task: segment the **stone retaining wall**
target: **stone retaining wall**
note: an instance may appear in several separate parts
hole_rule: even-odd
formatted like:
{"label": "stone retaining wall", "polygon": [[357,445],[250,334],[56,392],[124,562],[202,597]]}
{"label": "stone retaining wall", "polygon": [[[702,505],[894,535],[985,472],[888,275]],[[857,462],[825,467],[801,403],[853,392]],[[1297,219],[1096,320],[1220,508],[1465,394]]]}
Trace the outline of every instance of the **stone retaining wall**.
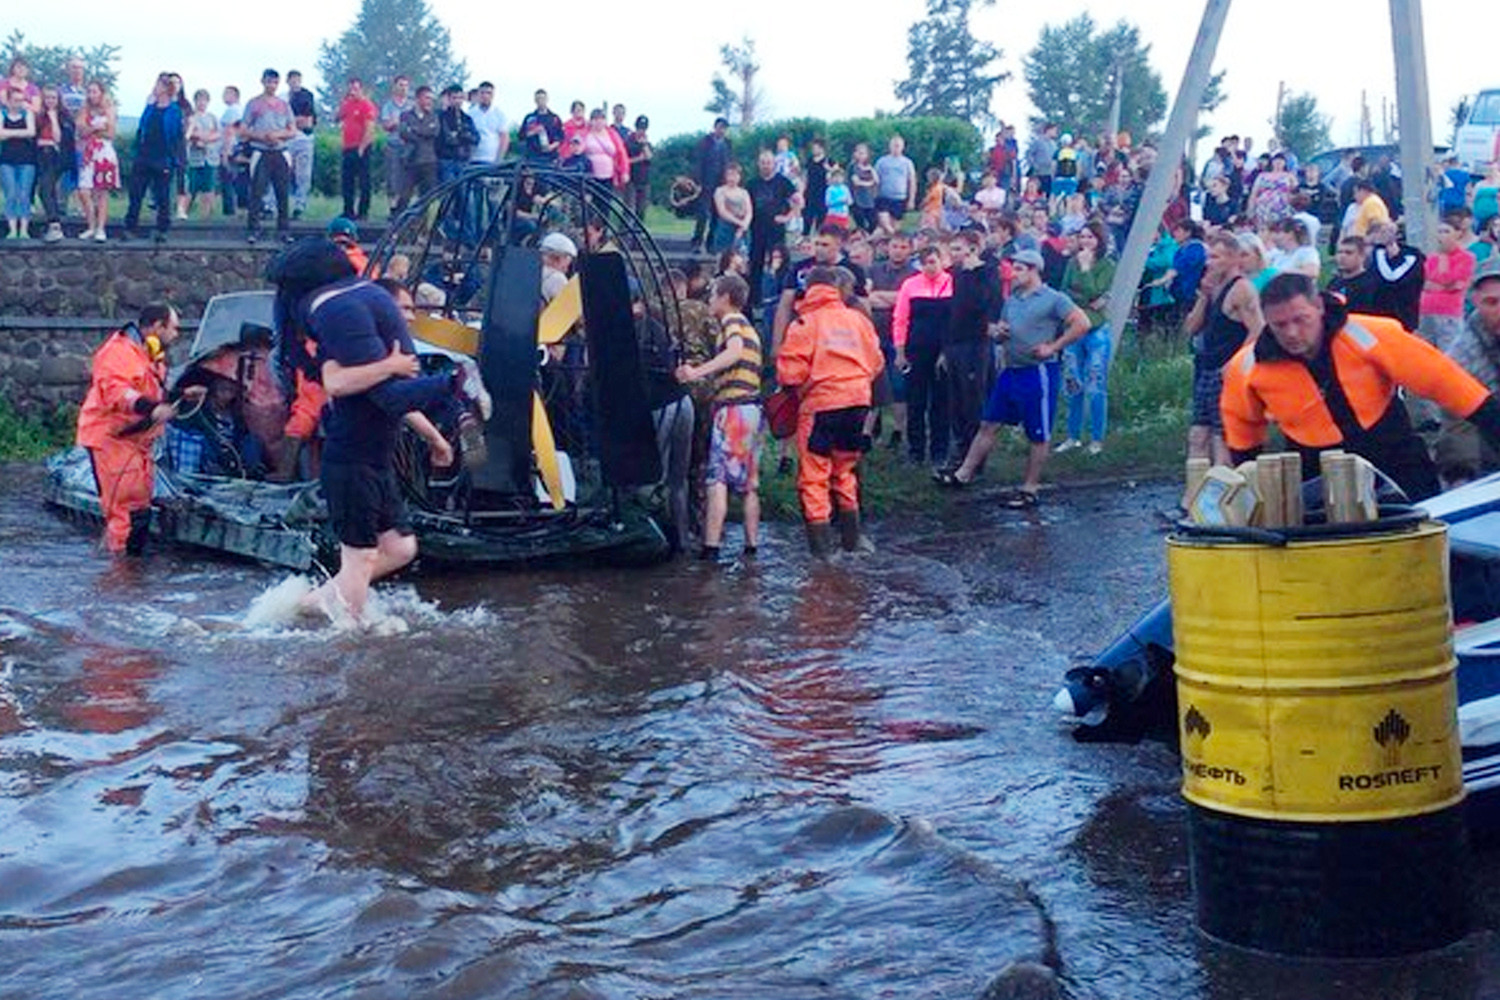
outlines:
{"label": "stone retaining wall", "polygon": [[251,248],[243,243],[213,246],[155,248],[149,244],[46,244],[32,241],[0,244],[0,317],[131,318],[149,301],[171,301],[184,317],[197,318],[213,294],[263,287],[262,274],[276,246]]}
{"label": "stone retaining wall", "polygon": [[[185,327],[179,350],[184,349],[208,300],[216,294],[265,287],[261,276],[271,256],[280,248],[274,243],[251,247],[227,234],[206,233],[158,248],[150,242],[83,243],[75,240],[50,245],[37,241],[0,241],[0,397],[23,415],[46,416],[60,406],[77,406],[87,390],[90,356],[106,336],[150,302],[167,301],[177,306]],[[685,261],[674,253],[668,262],[679,265]]]}

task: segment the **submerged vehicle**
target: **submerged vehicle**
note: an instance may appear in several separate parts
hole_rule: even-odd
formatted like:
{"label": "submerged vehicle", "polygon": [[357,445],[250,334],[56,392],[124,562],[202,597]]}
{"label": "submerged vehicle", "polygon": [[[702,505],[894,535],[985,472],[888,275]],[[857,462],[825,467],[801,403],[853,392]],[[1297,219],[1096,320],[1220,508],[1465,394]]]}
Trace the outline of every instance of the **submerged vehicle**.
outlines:
{"label": "submerged vehicle", "polygon": [[[661,468],[646,380],[671,377],[679,318],[663,258],[639,219],[604,184],[576,174],[507,163],[470,172],[426,195],[395,222],[369,256],[368,277],[403,273],[420,311],[411,327],[424,373],[462,369],[457,379],[475,384],[459,463],[435,470],[424,442],[405,430],[395,460],[425,564],[497,566],[563,561],[644,564],[671,554],[661,519]],[[169,375],[169,392],[194,384],[224,386],[223,406],[206,422],[195,409],[172,424],[160,448],[151,518],[154,537],[300,570],[336,566],[338,549],[307,454],[296,469],[277,467],[295,387],[275,326],[272,289],[218,295],[207,305],[186,362]],[[99,521],[98,489],[87,452],[74,448],[49,459],[45,500],[68,515]],[[572,278],[554,277],[551,301],[544,300],[541,239],[549,233],[568,233],[580,248]],[[172,446],[177,431],[203,435],[191,450]],[[201,461],[206,446],[217,461]]]}
{"label": "submerged vehicle", "polygon": [[[1449,583],[1455,624],[1454,643],[1457,666],[1458,717],[1468,822],[1472,834],[1483,840],[1500,840],[1500,473],[1456,488],[1415,506],[1416,512],[1448,525]],[[1092,661],[1069,669],[1053,703],[1079,741],[1129,743],[1150,739],[1176,747],[1180,737],[1174,668],[1174,642],[1170,601],[1159,601]],[[1321,490],[1315,479],[1303,487],[1310,511]]]}

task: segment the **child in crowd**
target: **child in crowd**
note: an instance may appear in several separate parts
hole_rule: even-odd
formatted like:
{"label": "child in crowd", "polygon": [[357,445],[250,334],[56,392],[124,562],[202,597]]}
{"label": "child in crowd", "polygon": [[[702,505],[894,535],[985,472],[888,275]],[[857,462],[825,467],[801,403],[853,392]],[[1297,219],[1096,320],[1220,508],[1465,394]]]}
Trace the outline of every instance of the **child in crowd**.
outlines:
{"label": "child in crowd", "polygon": [[837,225],[847,230],[851,221],[852,193],[846,181],[846,175],[843,167],[835,166],[828,171],[828,186],[825,194],[826,222]]}
{"label": "child in crowd", "polygon": [[994,212],[1002,210],[1005,206],[1006,196],[1005,190],[999,186],[997,174],[992,171],[985,173],[981,180],[980,186],[973,196],[977,205],[986,212]]}
{"label": "child in crowd", "polygon": [[188,209],[181,217],[186,218],[196,200],[201,199],[203,218],[212,218],[215,212],[218,167],[222,154],[222,137],[218,119],[209,109],[210,95],[206,89],[198,89],[194,95],[194,110],[186,128]]}
{"label": "child in crowd", "polygon": [[1086,198],[1082,193],[1075,193],[1066,197],[1062,202],[1063,210],[1059,221],[1063,236],[1073,236],[1083,229],[1088,217]]}
{"label": "child in crowd", "polygon": [[684,364],[677,369],[678,380],[686,383],[713,377],[712,427],[705,478],[706,492],[701,558],[712,562],[719,557],[730,489],[742,497],[744,516],[744,555],[751,556],[757,552],[759,516],[757,456],[761,418],[760,392],[762,357],[760,336],[743,314],[750,294],[748,285],[740,276],[726,273],[712,282],[708,308],[721,327],[714,357],[698,365]]}

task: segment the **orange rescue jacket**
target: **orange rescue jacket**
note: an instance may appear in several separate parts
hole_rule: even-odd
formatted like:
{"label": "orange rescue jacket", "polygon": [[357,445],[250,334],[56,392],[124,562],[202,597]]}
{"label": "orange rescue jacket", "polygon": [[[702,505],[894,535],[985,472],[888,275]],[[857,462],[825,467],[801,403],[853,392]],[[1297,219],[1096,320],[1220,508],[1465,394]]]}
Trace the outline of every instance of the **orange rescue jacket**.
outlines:
{"label": "orange rescue jacket", "polygon": [[[165,400],[166,359],[153,360],[139,330],[132,324],[110,336],[93,355],[91,382],[85,401],[79,414],[76,441],[78,445],[87,448],[105,447],[148,417],[155,406]],[[145,446],[165,431],[163,425],[146,426],[129,437]]]}
{"label": "orange rescue jacket", "polygon": [[[1354,314],[1330,334],[1324,350],[1330,353],[1335,376],[1361,429],[1372,429],[1395,403],[1398,386],[1433,401],[1457,417],[1468,418],[1488,399],[1488,390],[1462,368],[1426,342],[1406,332],[1395,319]],[[1225,368],[1221,406],[1226,444],[1235,451],[1249,451],[1265,445],[1269,421],[1275,421],[1290,441],[1307,448],[1328,448],[1344,444],[1346,438],[1327,402],[1327,396],[1307,363],[1282,351],[1269,331],[1237,352]]]}
{"label": "orange rescue jacket", "polygon": [[885,366],[876,332],[868,317],[844,304],[835,286],[813,284],[796,307],[798,317],[789,326],[775,365],[779,384],[797,389],[803,415],[871,404],[871,381]]}

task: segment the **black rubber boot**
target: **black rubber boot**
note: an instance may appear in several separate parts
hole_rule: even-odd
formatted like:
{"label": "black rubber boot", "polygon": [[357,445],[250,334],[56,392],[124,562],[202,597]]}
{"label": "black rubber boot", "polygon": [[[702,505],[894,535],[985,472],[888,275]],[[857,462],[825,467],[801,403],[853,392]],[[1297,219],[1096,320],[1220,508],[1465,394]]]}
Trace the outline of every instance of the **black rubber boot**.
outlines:
{"label": "black rubber boot", "polygon": [[839,530],[841,546],[844,552],[873,552],[873,544],[861,533],[860,516],[858,510],[840,510],[837,515],[837,522]]}
{"label": "black rubber boot", "polygon": [[151,510],[143,510],[133,511],[130,516],[130,528],[125,547],[125,555],[136,557],[143,555],[150,528],[152,515]]}
{"label": "black rubber boot", "polygon": [[831,554],[833,546],[833,534],[832,525],[826,521],[807,521],[805,524],[810,553],[816,558],[825,559]]}

